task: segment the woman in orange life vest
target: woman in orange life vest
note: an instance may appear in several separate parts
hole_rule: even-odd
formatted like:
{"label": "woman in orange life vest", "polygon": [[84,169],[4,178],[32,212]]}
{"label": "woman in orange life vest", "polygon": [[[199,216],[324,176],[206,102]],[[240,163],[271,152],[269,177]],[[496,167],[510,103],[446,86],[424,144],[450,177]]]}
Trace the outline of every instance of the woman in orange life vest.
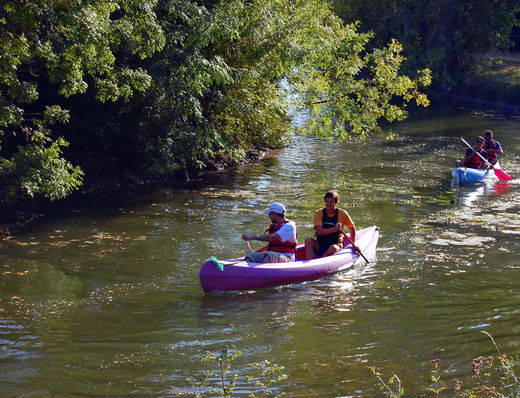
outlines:
{"label": "woman in orange life vest", "polygon": [[242,239],[247,241],[254,240],[268,242],[268,244],[257,251],[248,253],[245,258],[247,262],[266,263],[279,263],[295,261],[295,255],[297,243],[296,230],[296,224],[292,221],[287,219],[285,215],[286,211],[285,207],[279,203],[273,203],[265,211],[268,213],[271,223],[265,234],[260,235],[250,234],[243,234]]}
{"label": "woman in orange life vest", "polygon": [[481,136],[476,137],[476,142],[474,146],[470,148],[468,148],[465,154],[465,157],[462,162],[457,160],[456,167],[479,168],[486,169],[488,166],[486,162],[479,156],[476,154],[479,153],[483,158],[488,159],[488,154],[483,148],[485,139]]}
{"label": "woman in orange life vest", "polygon": [[343,235],[342,231],[344,226],[348,227],[351,241],[355,242],[356,229],[348,213],[344,210],[337,207],[339,200],[339,194],[335,191],[331,190],[326,193],[324,197],[325,207],[316,211],[314,217],[314,227],[316,231],[316,239],[308,238],[305,241],[305,245],[306,259],[309,260],[318,257],[325,257],[336,253],[343,248]]}

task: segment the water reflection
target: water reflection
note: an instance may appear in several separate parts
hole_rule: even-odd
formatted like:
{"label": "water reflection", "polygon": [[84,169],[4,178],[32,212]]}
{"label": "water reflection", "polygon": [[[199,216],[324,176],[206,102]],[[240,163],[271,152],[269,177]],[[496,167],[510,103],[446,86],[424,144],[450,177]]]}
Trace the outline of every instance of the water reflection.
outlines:
{"label": "water reflection", "polygon": [[[1,246],[0,256],[0,398],[10,398],[34,391],[50,391],[57,396],[122,396],[167,397],[192,391],[187,380],[201,369],[200,358],[205,352],[234,347],[244,352],[236,367],[245,391],[251,391],[246,379],[248,363],[268,360],[284,365],[291,381],[281,389],[292,396],[375,396],[379,393],[367,367],[376,365],[386,376],[395,373],[418,384],[404,386],[410,394],[420,395],[429,381],[428,361],[437,357],[450,364],[459,378],[469,377],[471,357],[493,353],[494,348],[480,331],[485,330],[494,335],[504,352],[520,353],[519,329],[520,250],[517,243],[520,232],[520,181],[454,189],[450,187],[451,164],[464,150],[456,138],[489,128],[498,132],[508,154],[501,159],[504,170],[520,170],[518,121],[452,109],[437,113],[433,111],[396,126],[400,137],[392,142],[376,136],[366,142],[324,143],[310,137],[297,137],[289,149],[273,153],[261,161],[155,191],[100,202],[63,204],[57,212],[38,216],[38,221]],[[272,201],[282,201],[299,227],[299,240],[312,235],[312,213],[323,204],[323,194],[332,187],[341,193],[341,207],[347,208],[358,228],[373,225],[382,227],[376,263],[317,281],[239,294],[203,294],[198,281],[199,267],[207,257],[232,258],[246,251],[241,233],[266,227],[268,220],[262,210]],[[21,220],[30,220],[29,215],[16,215]]]}
{"label": "water reflection", "polygon": [[453,186],[453,190],[454,202],[456,206],[465,207],[478,206],[487,200],[494,196],[503,195],[509,193],[512,184],[509,182],[496,181],[492,180],[493,181],[487,181],[477,184],[471,184],[459,186]]}

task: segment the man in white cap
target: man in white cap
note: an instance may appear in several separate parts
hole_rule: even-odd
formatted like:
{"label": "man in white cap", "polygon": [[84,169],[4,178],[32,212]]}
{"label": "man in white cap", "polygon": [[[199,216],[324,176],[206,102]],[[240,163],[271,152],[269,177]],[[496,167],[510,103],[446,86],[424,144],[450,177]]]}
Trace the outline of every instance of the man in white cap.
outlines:
{"label": "man in white cap", "polygon": [[271,219],[271,223],[265,234],[261,235],[249,234],[244,234],[241,238],[247,241],[254,240],[268,242],[268,244],[255,252],[251,252],[246,255],[246,261],[260,263],[279,263],[295,261],[295,249],[297,245],[296,229],[296,225],[293,221],[286,219],[286,210],[283,204],[277,203],[272,203],[266,211]]}

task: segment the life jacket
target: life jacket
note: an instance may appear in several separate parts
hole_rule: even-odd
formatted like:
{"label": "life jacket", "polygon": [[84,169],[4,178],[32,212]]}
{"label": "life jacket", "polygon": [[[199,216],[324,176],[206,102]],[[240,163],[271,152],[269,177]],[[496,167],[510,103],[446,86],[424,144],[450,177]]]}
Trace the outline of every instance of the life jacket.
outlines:
{"label": "life jacket", "polygon": [[[500,144],[496,141],[495,140],[491,140],[488,144],[487,140],[484,144],[483,149],[485,150],[490,149],[497,150],[501,149],[501,148]],[[494,160],[494,159],[498,157],[496,155],[491,153],[492,152],[488,152],[488,161]]]}
{"label": "life jacket", "polygon": [[[465,167],[472,168],[480,168],[483,162],[483,161],[477,153],[474,153],[474,156],[468,161],[464,164]],[[479,152],[484,158],[487,158],[488,153],[484,150],[483,150]]]}
{"label": "life jacket", "polygon": [[[267,250],[269,251],[273,251],[285,253],[296,253],[297,242],[283,242],[278,238],[273,241],[269,242]],[[272,223],[266,231],[270,233],[270,234],[274,233],[280,229],[284,224],[291,220],[288,220],[281,223]]]}
{"label": "life jacket", "polygon": [[[319,243],[326,248],[330,247],[332,245],[337,244],[341,244],[342,242],[341,232],[339,231],[334,233],[323,235],[317,235],[316,237]],[[328,216],[325,207],[322,210],[322,228],[326,229],[335,227],[338,221],[338,216],[339,212],[338,208],[335,209],[335,213],[332,217]]]}

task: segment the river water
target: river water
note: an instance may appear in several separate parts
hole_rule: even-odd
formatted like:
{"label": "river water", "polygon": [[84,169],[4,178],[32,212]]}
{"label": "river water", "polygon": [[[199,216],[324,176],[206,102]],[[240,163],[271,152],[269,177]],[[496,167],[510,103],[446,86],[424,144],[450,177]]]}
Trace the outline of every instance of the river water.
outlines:
{"label": "river water", "polygon": [[[0,246],[0,398],[81,397],[177,397],[195,393],[193,382],[207,366],[216,370],[215,364],[202,362],[203,354],[227,349],[241,352],[231,364],[231,374],[238,377],[233,397],[257,391],[247,377],[257,374],[251,364],[267,361],[283,366],[287,379],[275,385],[275,392],[294,397],[373,397],[382,395],[370,367],[376,368],[386,381],[392,374],[398,375],[408,396],[429,396],[431,360],[440,359],[443,380],[449,388],[454,377],[470,384],[472,358],[482,355],[496,355],[496,348],[484,331],[490,334],[502,351],[516,357],[520,352],[520,215],[519,181],[453,189],[450,184],[452,164],[466,149],[456,137],[464,135],[469,141],[489,127],[507,151],[501,162],[504,171],[519,179],[520,153],[519,118],[460,107],[448,106],[419,112],[407,121],[390,127],[399,135],[394,141],[375,136],[365,142],[325,143],[310,137],[297,137],[288,149],[271,153],[260,161],[171,187],[124,197],[84,202],[64,202],[51,211],[22,212],[16,216],[27,224]],[[299,223],[299,239],[312,235],[312,213],[322,205],[323,194],[332,187],[341,194],[340,206],[348,210],[358,228],[377,224],[381,230],[376,262],[323,280],[244,293],[204,294],[198,283],[199,266],[212,254],[224,260],[246,252],[240,236],[245,232],[262,233],[269,221],[263,210],[274,200],[286,204],[289,217]]]}

